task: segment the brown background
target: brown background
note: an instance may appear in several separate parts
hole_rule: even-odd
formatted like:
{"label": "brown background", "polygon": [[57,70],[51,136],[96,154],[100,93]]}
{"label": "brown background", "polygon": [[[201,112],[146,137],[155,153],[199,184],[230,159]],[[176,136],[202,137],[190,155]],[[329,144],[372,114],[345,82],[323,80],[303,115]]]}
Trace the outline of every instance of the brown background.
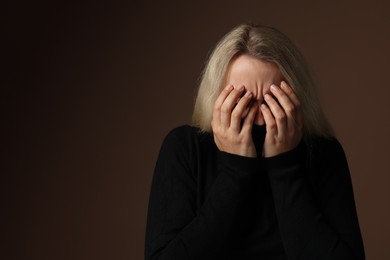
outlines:
{"label": "brown background", "polygon": [[390,29],[389,6],[383,2],[358,3],[354,1],[319,2],[306,0],[286,3],[278,1],[246,1],[195,2],[180,1],[173,3],[144,1],[106,5],[95,2],[91,4],[12,3],[1,14],[5,30],[2,39],[6,39],[2,57],[6,67],[1,86],[2,135],[4,152],[2,156],[0,188],[1,216],[6,218],[2,222],[0,259],[142,259],[148,200],[154,165],[163,138],[172,127],[190,122],[194,95],[201,70],[208,53],[219,39],[234,26],[242,22],[253,21],[276,27],[288,35],[302,51],[311,66],[325,110],[336,131],[348,157],[367,259],[390,259],[389,160],[390,134],[389,115],[389,87]]}

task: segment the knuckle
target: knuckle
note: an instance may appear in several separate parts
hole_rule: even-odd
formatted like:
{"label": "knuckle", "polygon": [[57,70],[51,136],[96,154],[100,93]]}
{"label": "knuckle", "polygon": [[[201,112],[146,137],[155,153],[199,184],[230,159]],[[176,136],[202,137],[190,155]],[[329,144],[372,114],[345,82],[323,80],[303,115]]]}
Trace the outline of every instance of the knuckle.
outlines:
{"label": "knuckle", "polygon": [[268,124],[269,129],[271,130],[275,130],[276,128],[276,123],[274,122],[272,122]]}
{"label": "knuckle", "polygon": [[292,94],[292,89],[286,85],[285,86],[284,90],[288,95]]}
{"label": "knuckle", "polygon": [[286,118],[286,114],[284,113],[280,113],[276,115],[276,119],[282,121],[280,120],[285,120]]}
{"label": "knuckle", "polygon": [[288,114],[290,114],[294,113],[296,109],[295,106],[289,106],[285,109]]}
{"label": "knuckle", "polygon": [[240,106],[236,106],[233,110],[232,112],[232,116],[238,116],[236,117],[241,116],[242,112],[242,108]]}
{"label": "knuckle", "polygon": [[225,113],[229,113],[229,107],[226,105],[225,105],[220,108],[221,112]]}
{"label": "knuckle", "polygon": [[241,117],[240,112],[239,114],[237,110],[234,110],[232,113],[231,117],[236,120],[237,119],[239,119]]}

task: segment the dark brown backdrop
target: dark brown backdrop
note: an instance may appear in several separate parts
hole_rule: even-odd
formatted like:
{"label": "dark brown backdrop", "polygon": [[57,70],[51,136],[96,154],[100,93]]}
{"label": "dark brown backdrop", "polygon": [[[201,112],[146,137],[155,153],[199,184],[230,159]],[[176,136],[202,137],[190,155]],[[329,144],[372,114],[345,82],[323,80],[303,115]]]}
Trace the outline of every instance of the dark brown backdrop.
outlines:
{"label": "dark brown backdrop", "polygon": [[1,216],[6,218],[2,223],[0,259],[142,259],[148,200],[154,165],[163,138],[172,127],[190,122],[194,93],[203,64],[209,51],[222,36],[238,23],[252,21],[274,26],[287,34],[298,46],[307,58],[317,82],[325,110],[334,126],[348,157],[362,232],[368,259],[390,259],[389,188],[389,149],[390,145],[388,64],[390,40],[388,5],[383,2],[358,3],[353,0],[336,3],[304,0],[285,3],[278,1],[261,1],[181,2],[176,3],[140,1],[123,4],[90,4],[12,3],[2,13],[2,22],[5,26],[3,56],[6,67],[1,86],[1,100],[3,150],[1,168]]}

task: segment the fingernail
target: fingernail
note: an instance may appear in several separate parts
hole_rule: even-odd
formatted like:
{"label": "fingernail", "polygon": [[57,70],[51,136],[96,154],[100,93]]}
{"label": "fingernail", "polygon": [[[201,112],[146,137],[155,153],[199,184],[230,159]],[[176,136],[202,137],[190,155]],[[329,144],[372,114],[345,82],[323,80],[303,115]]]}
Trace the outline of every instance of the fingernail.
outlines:
{"label": "fingernail", "polygon": [[271,98],[269,94],[266,94],[265,97],[266,100],[270,100],[270,98]]}
{"label": "fingernail", "polygon": [[264,110],[267,108],[265,104],[261,104],[261,109]]}
{"label": "fingernail", "polygon": [[244,89],[244,85],[240,85],[238,88],[239,92],[240,91]]}
{"label": "fingernail", "polygon": [[245,94],[246,97],[251,97],[252,95],[253,94],[249,91],[248,90]]}
{"label": "fingernail", "polygon": [[275,85],[271,85],[271,90],[273,91],[277,91],[278,87]]}
{"label": "fingernail", "polygon": [[286,87],[287,89],[287,83],[284,81],[281,82],[281,87],[285,89]]}
{"label": "fingernail", "polygon": [[229,84],[225,89],[227,90],[231,90],[233,86],[234,85]]}

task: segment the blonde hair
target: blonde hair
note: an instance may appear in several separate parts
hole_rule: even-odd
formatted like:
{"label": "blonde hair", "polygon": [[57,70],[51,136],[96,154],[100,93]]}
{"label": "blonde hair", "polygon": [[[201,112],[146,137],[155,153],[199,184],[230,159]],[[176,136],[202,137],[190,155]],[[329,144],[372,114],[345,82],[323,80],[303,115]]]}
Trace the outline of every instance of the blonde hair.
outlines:
{"label": "blonde hair", "polygon": [[302,55],[293,43],[282,33],[276,29],[271,27],[258,25],[251,23],[245,23],[235,27],[229,32],[219,41],[209,57],[202,72],[192,118],[192,125],[198,127],[204,132],[212,133],[211,122],[214,103],[222,90],[224,86],[222,85],[229,62],[235,57],[242,54],[246,54],[261,60],[275,63],[279,69],[284,78],[294,90],[300,100],[303,113],[304,123],[303,121],[304,134],[310,136],[314,135],[329,138],[334,136],[333,129],[324,114],[315,91],[314,84],[309,72],[307,64]]}

